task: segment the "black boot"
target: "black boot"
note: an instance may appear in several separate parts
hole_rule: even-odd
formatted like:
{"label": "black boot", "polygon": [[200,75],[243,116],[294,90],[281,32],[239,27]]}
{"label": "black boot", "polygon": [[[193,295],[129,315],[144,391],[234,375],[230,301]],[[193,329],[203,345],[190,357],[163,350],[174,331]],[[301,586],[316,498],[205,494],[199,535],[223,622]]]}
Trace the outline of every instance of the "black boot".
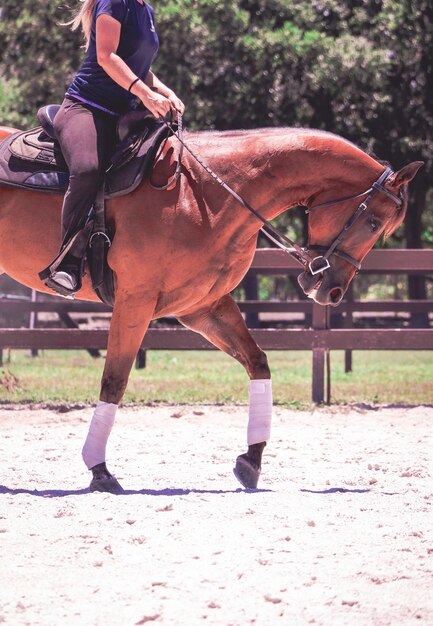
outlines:
{"label": "black boot", "polygon": [[75,293],[81,286],[81,278],[82,260],[69,253],[67,253],[64,258],[54,272],[46,279],[45,284],[59,294],[65,297],[73,298]]}

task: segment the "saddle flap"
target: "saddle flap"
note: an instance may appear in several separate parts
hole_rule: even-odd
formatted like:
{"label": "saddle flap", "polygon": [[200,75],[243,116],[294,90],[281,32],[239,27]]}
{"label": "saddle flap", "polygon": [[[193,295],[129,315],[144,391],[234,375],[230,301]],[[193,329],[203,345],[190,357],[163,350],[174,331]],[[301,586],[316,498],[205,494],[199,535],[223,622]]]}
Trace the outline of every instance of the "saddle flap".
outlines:
{"label": "saddle flap", "polygon": [[156,120],[148,121],[149,126],[143,135],[138,135],[134,143],[122,154],[115,154],[116,162],[113,158],[111,168],[105,182],[105,187],[106,197],[113,197],[132,192],[140,183],[144,176],[147,176],[153,165],[154,160],[161,143],[168,137],[169,132],[165,126]]}
{"label": "saddle flap", "polygon": [[155,119],[148,110],[137,109],[135,110],[131,110],[120,116],[116,128],[118,140],[122,142],[128,137],[132,135],[142,134],[147,129],[149,122],[154,122]]}

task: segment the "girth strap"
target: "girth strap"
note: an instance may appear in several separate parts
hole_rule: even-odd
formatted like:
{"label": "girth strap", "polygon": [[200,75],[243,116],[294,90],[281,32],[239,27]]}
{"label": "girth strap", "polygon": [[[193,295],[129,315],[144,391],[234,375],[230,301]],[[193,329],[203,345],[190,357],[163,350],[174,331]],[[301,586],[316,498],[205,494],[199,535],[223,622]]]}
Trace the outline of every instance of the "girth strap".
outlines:
{"label": "girth strap", "polygon": [[114,274],[107,262],[107,254],[111,244],[109,233],[106,226],[106,220],[104,194],[104,184],[102,184],[99,190],[95,200],[90,218],[92,225],[92,233],[89,240],[89,245],[87,251],[87,256],[92,284],[93,289],[102,302],[110,306],[114,306],[114,295],[115,289]]}
{"label": "girth strap", "polygon": [[105,216],[104,187],[104,181],[97,194],[93,207],[92,213],[93,219],[93,227],[89,242],[89,248],[91,249],[92,265],[91,277],[92,281],[92,286],[95,291],[103,284],[104,278],[104,266],[106,253],[106,249],[111,246],[111,241],[106,231]]}

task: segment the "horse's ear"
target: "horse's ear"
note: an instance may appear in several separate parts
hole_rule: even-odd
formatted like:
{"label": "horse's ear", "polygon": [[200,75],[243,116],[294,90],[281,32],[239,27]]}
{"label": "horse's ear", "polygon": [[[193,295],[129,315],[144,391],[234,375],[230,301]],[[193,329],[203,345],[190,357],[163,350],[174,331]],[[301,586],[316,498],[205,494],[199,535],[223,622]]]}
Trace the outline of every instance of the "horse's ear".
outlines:
{"label": "horse's ear", "polygon": [[402,169],[396,172],[391,184],[391,188],[400,188],[402,185],[407,184],[414,178],[420,168],[424,165],[424,161],[416,161],[410,163],[402,168]]}

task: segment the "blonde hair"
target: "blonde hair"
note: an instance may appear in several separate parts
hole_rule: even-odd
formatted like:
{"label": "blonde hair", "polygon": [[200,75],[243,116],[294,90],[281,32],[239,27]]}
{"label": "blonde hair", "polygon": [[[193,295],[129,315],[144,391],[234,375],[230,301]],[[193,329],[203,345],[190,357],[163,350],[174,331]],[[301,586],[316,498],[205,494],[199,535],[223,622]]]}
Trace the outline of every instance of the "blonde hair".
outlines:
{"label": "blonde hair", "polygon": [[71,21],[65,23],[64,25],[70,25],[72,30],[74,31],[81,27],[83,31],[86,41],[86,48],[88,47],[91,31],[92,19],[93,11],[96,1],[97,0],[79,0],[82,4],[81,8],[77,11],[75,15]]}

